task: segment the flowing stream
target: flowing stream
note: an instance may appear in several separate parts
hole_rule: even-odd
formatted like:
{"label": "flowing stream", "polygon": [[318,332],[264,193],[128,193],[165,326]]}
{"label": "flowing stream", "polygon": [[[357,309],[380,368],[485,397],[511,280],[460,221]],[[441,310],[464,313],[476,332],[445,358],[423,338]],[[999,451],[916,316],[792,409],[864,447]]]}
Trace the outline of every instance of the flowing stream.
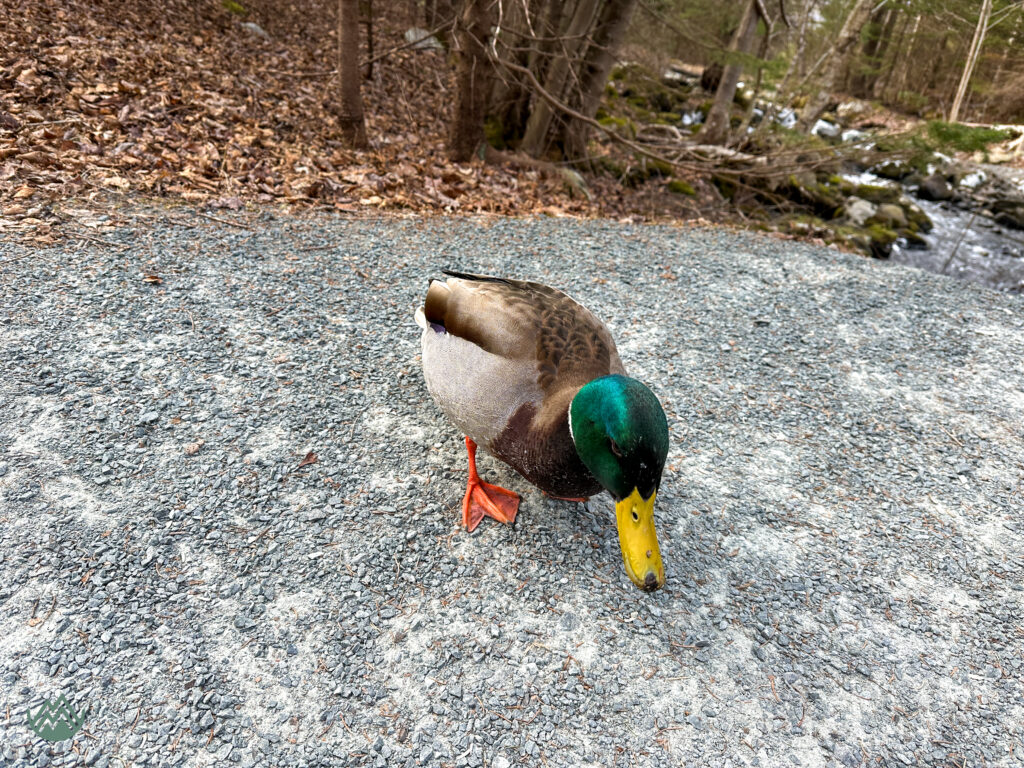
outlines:
{"label": "flowing stream", "polygon": [[930,245],[926,249],[906,247],[905,243],[897,243],[891,256],[892,260],[931,271],[982,284],[1001,291],[1024,292],[1024,232],[1004,228],[985,216],[967,211],[952,204],[915,200],[933,221],[934,229],[924,237]]}
{"label": "flowing stream", "polygon": [[[978,283],[1000,291],[1024,292],[1024,232],[1004,227],[987,217],[949,202],[932,202],[916,198],[913,188],[903,187],[903,191],[931,218],[934,228],[930,233],[922,235],[928,244],[928,248],[910,247],[902,239],[895,244],[890,258],[894,261],[952,277]],[[901,185],[868,172],[848,174],[846,178],[857,183],[892,187]]]}

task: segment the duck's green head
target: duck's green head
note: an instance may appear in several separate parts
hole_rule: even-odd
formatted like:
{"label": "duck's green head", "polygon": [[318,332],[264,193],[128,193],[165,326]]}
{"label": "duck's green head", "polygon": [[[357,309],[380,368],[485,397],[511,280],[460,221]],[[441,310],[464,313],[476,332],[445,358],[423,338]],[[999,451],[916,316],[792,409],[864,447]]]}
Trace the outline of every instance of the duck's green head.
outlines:
{"label": "duck's green head", "polygon": [[615,500],[618,532],[626,570],[630,579],[641,589],[652,591],[663,586],[665,579],[654,522],[653,509],[668,451],[668,429],[666,417],[656,396],[644,384],[619,374],[594,379],[581,388],[571,402],[569,412],[571,433],[577,451],[583,463]]}

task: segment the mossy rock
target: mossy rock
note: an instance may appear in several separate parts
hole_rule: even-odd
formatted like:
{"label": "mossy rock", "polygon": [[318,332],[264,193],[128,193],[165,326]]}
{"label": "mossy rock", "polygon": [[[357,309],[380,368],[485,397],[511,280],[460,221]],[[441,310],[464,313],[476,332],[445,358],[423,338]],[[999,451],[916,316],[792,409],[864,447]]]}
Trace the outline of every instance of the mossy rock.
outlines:
{"label": "mossy rock", "polygon": [[896,203],[901,196],[900,188],[878,185],[860,184],[855,186],[853,194],[877,205]]}
{"label": "mossy rock", "polygon": [[810,182],[805,173],[799,177],[792,174],[789,178],[788,196],[797,202],[808,207],[817,215],[826,219],[835,219],[843,214],[845,199],[841,191],[837,188],[816,181]]}
{"label": "mossy rock", "polygon": [[865,231],[870,238],[869,252],[873,257],[883,259],[887,258],[891,255],[892,246],[897,240],[899,236],[897,232],[879,223],[875,223],[867,227]]}
{"label": "mossy rock", "polygon": [[908,220],[903,208],[893,203],[884,203],[879,205],[874,216],[868,219],[866,223],[869,225],[880,224],[885,227],[897,230],[908,227]]}
{"label": "mossy rock", "polygon": [[690,184],[685,181],[678,179],[673,179],[668,182],[668,187],[669,191],[675,194],[679,194],[692,197],[696,196],[696,191]]}
{"label": "mossy rock", "polygon": [[931,232],[934,227],[933,223],[929,216],[918,206],[905,196],[901,196],[898,202],[906,214],[909,228],[916,232],[922,232],[927,233]]}
{"label": "mossy rock", "polygon": [[899,230],[899,236],[905,240],[908,248],[915,249],[927,249],[929,246],[928,242],[918,233],[908,228]]}
{"label": "mossy rock", "polygon": [[900,161],[888,161],[872,169],[873,173],[880,177],[896,181],[900,181],[911,175],[914,171],[913,167]]}

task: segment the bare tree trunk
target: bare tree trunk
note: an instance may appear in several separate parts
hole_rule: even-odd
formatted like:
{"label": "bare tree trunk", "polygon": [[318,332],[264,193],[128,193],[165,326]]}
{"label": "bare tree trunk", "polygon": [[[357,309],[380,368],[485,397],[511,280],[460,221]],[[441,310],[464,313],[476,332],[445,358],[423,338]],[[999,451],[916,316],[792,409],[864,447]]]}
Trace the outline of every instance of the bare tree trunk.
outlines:
{"label": "bare tree trunk", "polygon": [[456,102],[448,138],[447,150],[450,159],[456,162],[464,162],[471,159],[484,141],[484,121],[490,87],[492,67],[487,54],[487,46],[492,24],[493,0],[465,0],[462,12],[457,19],[454,34],[456,49]]}
{"label": "bare tree trunk", "polygon": [[[730,126],[730,110],[743,68],[743,63],[734,59],[726,64],[710,110],[705,123],[699,134],[699,139],[708,144],[720,144],[725,142],[728,137]],[[730,43],[728,51],[730,55],[737,54],[748,54],[751,50],[757,26],[758,14],[756,0],[750,0],[739,25]]]}
{"label": "bare tree trunk", "polygon": [[[508,60],[537,72],[533,65],[542,41],[535,38],[548,36],[541,28],[542,20],[546,15],[545,0],[521,0],[517,2],[507,3],[496,21],[493,46],[500,60]],[[490,103],[490,115],[497,119],[506,138],[521,137],[527,121],[531,91],[521,77],[514,76],[511,72],[504,72],[503,76],[495,78]],[[552,0],[551,5],[561,6],[560,2]],[[556,30],[550,35],[558,35]]]}
{"label": "bare tree trunk", "polygon": [[[424,0],[424,9],[423,22],[426,30],[432,30],[442,26],[446,22],[453,18],[456,12],[454,0]],[[448,43],[450,32],[450,28],[437,33],[438,37]]]}
{"label": "bare tree trunk", "polygon": [[797,127],[802,133],[809,133],[828,104],[844,70],[847,55],[853,44],[857,39],[871,9],[870,0],[856,0],[842,27],[832,48],[826,56],[827,64],[820,82],[820,90],[809,102],[802,114]]}
{"label": "bare tree trunk", "polygon": [[[811,0],[804,8],[797,34],[796,49],[784,75],[776,90],[776,98],[770,100],[766,113],[755,130],[755,134],[762,135],[774,121],[781,107],[787,107],[792,97],[791,79],[800,69],[805,55],[807,40],[807,26],[817,6],[817,0]],[[792,34],[791,28],[787,34]]]}
{"label": "bare tree trunk", "polygon": [[373,76],[374,42],[373,5],[373,0],[365,0],[367,9],[367,17],[365,21],[366,28],[367,50],[367,58],[369,61],[365,75],[365,79],[372,80]]}
{"label": "bare tree trunk", "polygon": [[[563,40],[563,53],[551,63],[544,86],[545,90],[555,98],[560,99],[564,98],[565,88],[583,37],[592,26],[599,0],[579,0],[573,16]],[[553,107],[545,101],[537,99],[530,115],[521,147],[524,151],[533,156],[538,156],[546,150],[551,125],[555,115]]]}
{"label": "bare tree trunk", "polygon": [[987,113],[991,104],[993,96],[1005,70],[1010,51],[1014,49],[1014,44],[1017,38],[1020,20],[1018,19],[1017,25],[1013,29],[1005,46],[994,74],[991,80],[991,86],[987,97],[982,107],[983,112]]}
{"label": "bare tree trunk", "polygon": [[859,98],[869,98],[875,84],[881,75],[880,59],[884,57],[893,24],[898,14],[896,10],[887,5],[877,6],[866,27],[867,37],[863,44],[860,56],[855,57],[851,56],[847,89],[851,94]]}
{"label": "bare tree trunk", "polygon": [[895,45],[887,45],[887,50],[892,52],[887,65],[884,58],[879,62],[883,73],[876,81],[872,89],[872,98],[879,100],[884,100],[896,68],[900,55],[903,50],[903,44],[906,37],[907,29],[910,24],[910,16],[901,13]]}
{"label": "bare tree trunk", "polygon": [[914,61],[913,54],[917,44],[917,36],[922,16],[919,14],[914,17],[913,23],[909,35],[909,40],[903,60],[903,66],[899,71],[899,76],[896,82],[891,99],[897,102],[900,100],[900,94],[905,86],[908,74],[912,61]]}
{"label": "bare tree trunk", "polygon": [[873,69],[870,85],[865,88],[862,94],[864,98],[876,98],[876,94],[881,93],[882,85],[891,75],[891,68],[884,65],[892,47],[897,28],[904,29],[906,22],[906,17],[899,8],[893,7],[886,18],[886,22],[882,30],[872,65]]}
{"label": "bare tree trunk", "polygon": [[957,121],[970,80],[975,68],[980,51],[983,45],[992,9],[992,0],[982,0],[982,6],[977,25],[961,78],[949,114],[948,121],[953,123]]}
{"label": "bare tree trunk", "polygon": [[[638,0],[607,0],[603,9],[581,68],[579,91],[580,113],[589,118],[593,118],[599,105],[619,48],[624,38]],[[580,159],[586,155],[586,146],[590,131],[589,124],[573,119],[566,124],[562,141],[565,155],[568,159]]]}
{"label": "bare tree trunk", "polygon": [[359,64],[359,15],[358,0],[338,0],[338,53],[339,101],[336,111],[341,139],[348,147],[355,149],[367,149],[369,145],[366,133],[361,92],[362,75]]}

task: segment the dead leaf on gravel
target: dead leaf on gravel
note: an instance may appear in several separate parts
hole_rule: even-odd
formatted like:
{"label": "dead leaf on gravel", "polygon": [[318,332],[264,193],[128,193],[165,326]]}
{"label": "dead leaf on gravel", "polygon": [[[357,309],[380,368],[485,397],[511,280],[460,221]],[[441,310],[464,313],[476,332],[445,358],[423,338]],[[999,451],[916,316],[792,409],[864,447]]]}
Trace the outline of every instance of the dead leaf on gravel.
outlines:
{"label": "dead leaf on gravel", "polygon": [[192,443],[187,444],[184,449],[185,455],[190,456],[194,455],[201,449],[204,444],[204,440],[199,440]]}
{"label": "dead leaf on gravel", "polygon": [[144,282],[152,284],[160,284],[163,282],[161,277],[157,275],[153,274],[145,274],[142,278]]}
{"label": "dead leaf on gravel", "polygon": [[312,464],[317,463],[318,459],[317,455],[313,452],[306,453],[306,455],[298,465],[298,469],[299,468]]}

